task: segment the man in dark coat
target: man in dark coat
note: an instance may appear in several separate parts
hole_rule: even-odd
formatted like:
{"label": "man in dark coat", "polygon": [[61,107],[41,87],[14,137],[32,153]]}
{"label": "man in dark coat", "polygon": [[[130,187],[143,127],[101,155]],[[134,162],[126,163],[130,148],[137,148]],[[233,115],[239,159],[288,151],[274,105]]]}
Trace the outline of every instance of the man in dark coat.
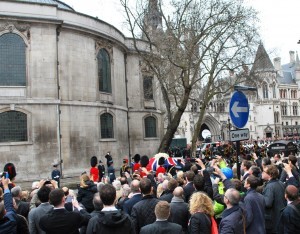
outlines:
{"label": "man in dark coat", "polygon": [[142,199],[143,197],[140,191],[140,181],[138,180],[133,180],[130,186],[132,195],[131,198],[124,202],[123,208],[124,212],[130,215],[131,215],[132,207]]}
{"label": "man in dark coat", "polygon": [[178,181],[173,178],[171,178],[168,182],[167,189],[159,198],[159,200],[163,200],[169,202],[167,203],[171,203],[171,201],[173,197],[173,193],[174,189],[178,186]]}
{"label": "man in dark coat", "polygon": [[256,177],[252,175],[248,175],[245,181],[245,185],[244,186],[247,190],[246,197],[245,195],[244,202],[244,207],[246,211],[246,230],[247,234],[258,234],[256,233],[264,234],[265,232],[265,223],[264,219],[265,211],[265,203],[263,195],[260,194],[256,192],[256,188],[258,187],[259,181],[260,183],[259,178]]}
{"label": "man in dark coat", "polygon": [[289,203],[284,209],[281,214],[279,228],[279,233],[286,234],[291,234],[298,233],[300,229],[300,203],[299,192],[298,188],[293,185],[288,185],[285,191],[285,197]]}
{"label": "man in dark coat", "polygon": [[183,231],[186,233],[188,229],[188,223],[190,216],[189,210],[188,203],[185,202],[183,198],[184,197],[183,194],[184,192],[182,187],[178,187],[174,189],[173,195],[174,195],[171,201],[170,206],[171,210],[170,211],[170,215],[168,221],[173,222],[171,223],[176,223],[182,226]]}
{"label": "man in dark coat", "polygon": [[130,218],[127,214],[124,214],[121,210],[117,210],[114,204],[116,197],[116,190],[111,184],[106,184],[101,188],[100,193],[100,198],[103,203],[104,207],[100,213],[96,216],[90,219],[87,229],[86,234],[99,234],[103,233],[122,234],[134,234],[135,232],[133,224]]}
{"label": "man in dark coat", "polygon": [[65,208],[65,195],[63,189],[55,189],[50,192],[49,198],[50,202],[54,207],[54,209],[49,211],[48,213],[41,218],[39,224],[41,229],[48,234],[79,234],[79,227],[87,225],[90,218],[90,216],[85,210],[81,208],[76,200],[73,200],[73,206],[79,211],[67,211]]}
{"label": "man in dark coat", "polygon": [[222,234],[234,233],[237,234],[242,234],[246,233],[245,230],[246,225],[245,220],[245,215],[243,209],[239,206],[240,198],[240,193],[236,189],[230,188],[225,193],[224,198],[224,202],[226,205],[227,209],[224,210],[222,215],[222,219],[219,226],[219,233]]}
{"label": "man in dark coat", "polygon": [[113,161],[112,156],[111,157],[110,152],[107,152],[106,156],[105,154],[105,157],[107,161],[107,167],[111,166],[110,165],[110,161]]}
{"label": "man in dark coat", "polygon": [[99,178],[99,182],[101,182],[103,177],[105,177],[105,166],[104,166],[102,161],[100,160],[99,159],[98,169],[99,173],[99,177],[97,178]]}
{"label": "man in dark coat", "polygon": [[153,189],[151,182],[151,180],[147,178],[142,178],[140,181],[140,189],[143,196],[142,200],[135,204],[132,209],[131,214],[132,219],[134,224],[136,233],[139,233],[141,228],[146,225],[153,223],[156,219],[154,211],[156,204],[160,201],[152,195]]}
{"label": "man in dark coat", "polygon": [[280,217],[280,211],[285,207],[286,203],[284,196],[285,187],[283,183],[277,179],[279,174],[278,173],[278,168],[274,165],[268,165],[264,167],[262,175],[262,179],[266,181],[266,183],[263,189],[262,195],[264,196],[265,204],[265,217],[266,233],[269,234],[278,233],[278,225]]}
{"label": "man in dark coat", "polygon": [[190,197],[195,190],[195,189],[193,185],[193,180],[195,176],[194,172],[190,171],[187,171],[186,174],[186,180],[187,182],[183,189],[184,189],[184,191],[185,201],[188,202],[190,198]]}
{"label": "man in dark coat", "polygon": [[157,203],[155,207],[155,211],[156,221],[141,228],[140,234],[179,234],[183,233],[182,231],[182,227],[179,225],[174,223],[168,222],[168,218],[170,214],[170,206],[168,202],[164,201],[161,201]]}

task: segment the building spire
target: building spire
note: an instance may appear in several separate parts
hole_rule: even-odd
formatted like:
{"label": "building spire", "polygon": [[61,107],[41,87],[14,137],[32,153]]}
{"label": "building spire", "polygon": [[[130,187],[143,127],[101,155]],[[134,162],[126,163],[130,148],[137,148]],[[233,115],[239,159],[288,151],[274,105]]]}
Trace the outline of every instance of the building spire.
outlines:
{"label": "building spire", "polygon": [[[144,23],[144,27],[146,31],[146,33],[151,34],[155,31],[162,28],[162,16],[159,6],[158,0],[149,0],[148,4],[148,8],[146,13],[145,14]],[[145,39],[145,34],[144,32],[142,38]]]}
{"label": "building spire", "polygon": [[274,67],[262,43],[260,43],[260,44],[258,47],[254,63],[252,67],[251,72],[268,71],[275,71]]}

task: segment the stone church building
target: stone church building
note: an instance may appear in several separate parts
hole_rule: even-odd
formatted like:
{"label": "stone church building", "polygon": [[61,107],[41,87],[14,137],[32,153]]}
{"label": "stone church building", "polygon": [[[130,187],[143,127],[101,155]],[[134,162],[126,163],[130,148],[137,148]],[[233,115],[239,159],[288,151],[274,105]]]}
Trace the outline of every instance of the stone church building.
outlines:
{"label": "stone church building", "polygon": [[[2,167],[7,162],[12,162],[16,165],[20,180],[47,178],[52,170],[52,164],[62,160],[61,169],[65,176],[77,175],[90,167],[90,158],[94,155],[105,162],[104,155],[110,150],[116,168],[120,167],[123,158],[138,153],[152,156],[158,148],[163,131],[162,100],[159,92],[153,88],[155,79],[143,65],[133,47],[133,41],[111,25],[96,18],[79,13],[61,1],[49,0],[2,0],[0,4],[0,155]],[[141,49],[146,48],[142,41],[138,43]]]}

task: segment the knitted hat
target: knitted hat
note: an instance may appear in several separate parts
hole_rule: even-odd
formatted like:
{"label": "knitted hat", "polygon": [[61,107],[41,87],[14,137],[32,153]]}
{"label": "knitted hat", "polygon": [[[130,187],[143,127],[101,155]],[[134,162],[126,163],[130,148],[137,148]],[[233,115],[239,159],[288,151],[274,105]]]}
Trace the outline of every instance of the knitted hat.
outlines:
{"label": "knitted hat", "polygon": [[226,168],[222,168],[221,170],[226,177],[228,179],[232,179],[233,177],[233,172],[231,168],[225,167]]}

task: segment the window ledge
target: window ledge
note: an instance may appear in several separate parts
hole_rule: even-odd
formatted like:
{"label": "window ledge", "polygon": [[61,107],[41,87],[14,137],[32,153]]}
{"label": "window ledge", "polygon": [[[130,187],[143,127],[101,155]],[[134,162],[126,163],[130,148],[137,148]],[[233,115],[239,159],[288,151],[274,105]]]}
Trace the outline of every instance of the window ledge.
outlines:
{"label": "window ledge", "polygon": [[103,138],[102,140],[102,138],[98,140],[101,142],[116,142],[117,140],[113,138]]}
{"label": "window ledge", "polygon": [[145,142],[146,141],[155,140],[159,140],[159,138],[157,137],[144,137]]}
{"label": "window ledge", "polygon": [[7,146],[22,145],[33,145],[33,142],[31,141],[26,141],[22,142],[0,142],[0,146]]}

